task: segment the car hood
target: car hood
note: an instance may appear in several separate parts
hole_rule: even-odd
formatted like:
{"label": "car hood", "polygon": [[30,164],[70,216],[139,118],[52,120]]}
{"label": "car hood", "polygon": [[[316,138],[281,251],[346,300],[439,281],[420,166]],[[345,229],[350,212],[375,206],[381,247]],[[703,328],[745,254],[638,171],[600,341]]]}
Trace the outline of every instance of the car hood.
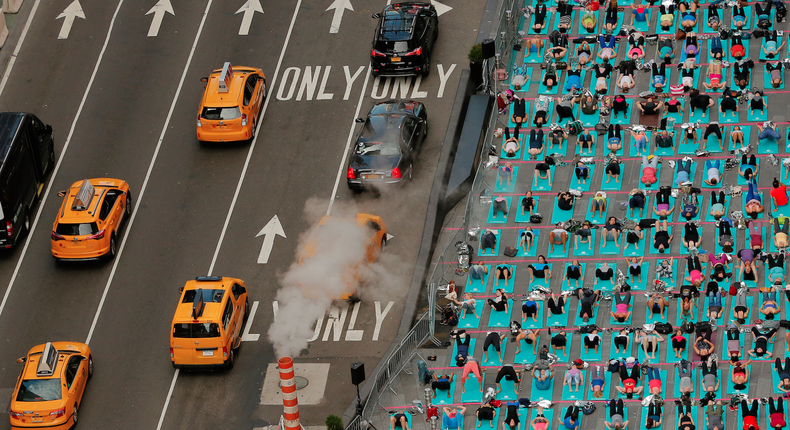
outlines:
{"label": "car hood", "polygon": [[350,166],[356,170],[390,170],[398,165],[403,155],[381,156],[383,155],[368,155],[352,154]]}

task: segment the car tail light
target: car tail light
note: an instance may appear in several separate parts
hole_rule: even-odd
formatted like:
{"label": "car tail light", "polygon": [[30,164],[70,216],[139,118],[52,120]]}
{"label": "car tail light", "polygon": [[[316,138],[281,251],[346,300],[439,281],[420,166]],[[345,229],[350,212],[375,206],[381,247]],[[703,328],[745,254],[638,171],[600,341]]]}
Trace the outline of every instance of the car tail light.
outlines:
{"label": "car tail light", "polygon": [[65,415],[65,411],[66,409],[64,406],[63,408],[56,410],[53,411],[49,414],[52,419],[53,417],[53,419],[61,417]]}
{"label": "car tail light", "polygon": [[11,418],[20,420],[24,421],[24,414],[22,413],[17,412],[13,411],[10,411],[10,416]]}
{"label": "car tail light", "polygon": [[385,57],[387,56],[383,53],[374,49],[372,49],[371,55],[374,57]]}
{"label": "car tail light", "polygon": [[86,240],[95,240],[104,238],[105,234],[105,230],[103,229],[101,230],[95,234],[91,235],[86,238]]}
{"label": "car tail light", "polygon": [[421,47],[420,47],[415,50],[404,54],[404,56],[412,56],[421,55],[422,53],[423,48]]}
{"label": "car tail light", "polygon": [[51,239],[55,241],[64,240],[66,239],[61,235],[53,231],[51,234]]}
{"label": "car tail light", "polygon": [[242,118],[241,123],[242,126],[246,126],[247,124],[247,116],[246,114],[242,114]]}
{"label": "car tail light", "polygon": [[197,127],[202,127],[201,118],[200,119],[200,114],[198,114],[197,117]]}
{"label": "car tail light", "polygon": [[7,235],[9,238],[13,236],[14,232],[14,228],[13,223],[12,221],[7,221],[6,223],[6,227]]}
{"label": "car tail light", "polygon": [[225,346],[224,345],[222,349],[223,353],[223,357],[227,357],[228,355],[228,348]]}
{"label": "car tail light", "polygon": [[400,169],[397,167],[396,167],[392,169],[391,176],[393,178],[401,178],[402,176]]}
{"label": "car tail light", "polygon": [[353,168],[351,167],[349,167],[347,171],[347,179],[356,179],[356,174]]}
{"label": "car tail light", "polygon": [[170,354],[171,360],[174,359],[174,351],[172,347],[170,347]]}

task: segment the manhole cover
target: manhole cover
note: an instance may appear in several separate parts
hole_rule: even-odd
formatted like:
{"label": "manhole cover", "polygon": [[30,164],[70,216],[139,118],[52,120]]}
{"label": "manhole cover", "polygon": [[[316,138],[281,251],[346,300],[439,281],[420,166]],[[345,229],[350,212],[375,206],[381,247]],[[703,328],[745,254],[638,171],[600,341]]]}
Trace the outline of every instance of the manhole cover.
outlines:
{"label": "manhole cover", "polygon": [[[297,391],[298,390],[300,390],[308,386],[309,382],[307,378],[299,376],[295,376],[294,379]],[[282,388],[282,382],[279,383],[280,388]]]}

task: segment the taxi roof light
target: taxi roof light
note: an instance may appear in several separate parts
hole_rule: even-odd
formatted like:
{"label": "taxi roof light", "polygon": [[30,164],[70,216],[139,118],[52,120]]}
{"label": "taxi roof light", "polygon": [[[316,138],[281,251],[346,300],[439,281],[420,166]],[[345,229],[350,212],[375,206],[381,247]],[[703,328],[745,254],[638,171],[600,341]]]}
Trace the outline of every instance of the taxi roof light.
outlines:
{"label": "taxi roof light", "polygon": [[201,317],[205,307],[205,304],[203,298],[203,291],[201,288],[197,288],[195,298],[193,302],[192,315],[193,320],[196,320]]}
{"label": "taxi roof light", "polygon": [[47,342],[42,353],[42,357],[39,362],[36,372],[37,376],[50,376],[54,374],[54,373],[58,358],[58,352],[51,342]]}
{"label": "taxi roof light", "polygon": [[82,182],[78,190],[72,203],[71,209],[74,211],[83,211],[87,209],[94,195],[94,186],[86,179],[82,181]]}
{"label": "taxi roof light", "polygon": [[222,69],[219,79],[218,84],[218,93],[228,93],[230,84],[233,77],[233,70],[230,62],[225,62]]}

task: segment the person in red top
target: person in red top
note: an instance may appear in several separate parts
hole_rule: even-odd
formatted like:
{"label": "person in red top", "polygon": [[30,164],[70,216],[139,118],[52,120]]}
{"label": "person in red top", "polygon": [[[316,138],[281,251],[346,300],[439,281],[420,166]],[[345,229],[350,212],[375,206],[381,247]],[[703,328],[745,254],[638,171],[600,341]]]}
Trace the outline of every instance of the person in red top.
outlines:
{"label": "person in red top", "polygon": [[635,394],[640,395],[644,389],[644,387],[638,384],[641,376],[640,365],[636,364],[633,366],[629,374],[628,370],[622,362],[619,369],[622,386],[615,386],[618,392],[625,395],[628,399],[632,399]]}
{"label": "person in red top", "polygon": [[743,430],[759,430],[758,417],[757,419],[758,414],[759,404],[757,399],[751,400],[751,407],[746,400],[742,400],[740,405],[742,413],[743,421]]}
{"label": "person in red top", "polygon": [[785,206],[788,202],[788,198],[786,190],[786,186],[780,182],[777,178],[774,178],[772,184],[773,188],[770,192],[771,197],[774,207],[773,211],[777,211],[780,206]]}
{"label": "person in red top", "polygon": [[768,418],[768,425],[774,429],[779,430],[783,428],[787,425],[785,418],[784,411],[784,401],[782,397],[777,397],[775,405],[773,397],[769,397],[768,400],[769,413]]}

